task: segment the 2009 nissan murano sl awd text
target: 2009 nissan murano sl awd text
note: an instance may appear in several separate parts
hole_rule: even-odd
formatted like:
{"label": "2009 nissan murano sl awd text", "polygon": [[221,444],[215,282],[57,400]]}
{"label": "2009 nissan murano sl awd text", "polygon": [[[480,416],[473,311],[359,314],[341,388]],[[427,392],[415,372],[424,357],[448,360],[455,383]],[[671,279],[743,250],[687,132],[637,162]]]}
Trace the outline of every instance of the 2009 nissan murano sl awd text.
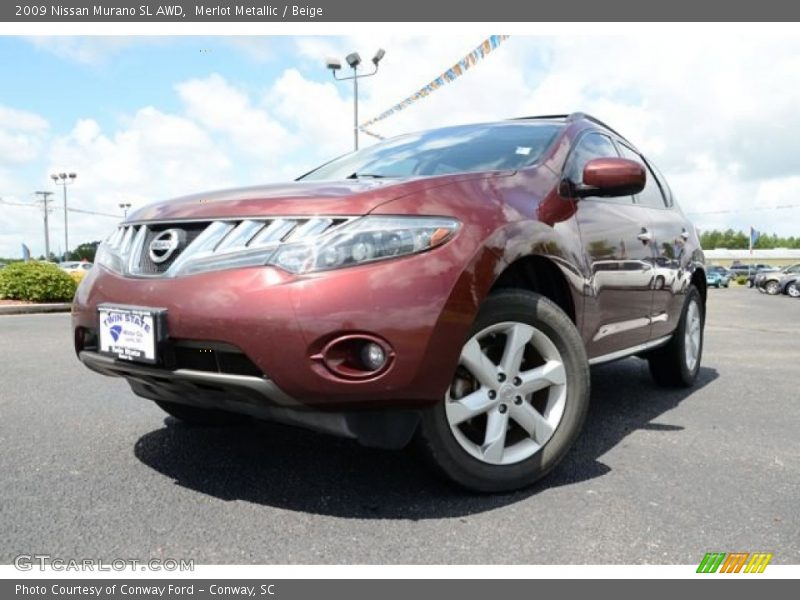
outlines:
{"label": "2009 nissan murano sl awd text", "polygon": [[657,384],[689,387],[696,380],[702,355],[706,291],[704,258],[695,229],[680,210],[663,176],[630,142],[597,119],[578,113],[445,128],[396,137],[332,161],[290,183],[202,194],[149,205],[130,215],[100,246],[95,265],[79,287],[73,305],[74,344],[81,362],[101,374],[125,377],[136,394],[153,400],[175,418],[194,424],[222,424],[252,416],[354,438],[366,446],[401,448],[413,441],[451,480],[477,491],[502,491],[529,485],[556,467],[578,435],[589,406],[590,365],[635,354],[646,359]]}

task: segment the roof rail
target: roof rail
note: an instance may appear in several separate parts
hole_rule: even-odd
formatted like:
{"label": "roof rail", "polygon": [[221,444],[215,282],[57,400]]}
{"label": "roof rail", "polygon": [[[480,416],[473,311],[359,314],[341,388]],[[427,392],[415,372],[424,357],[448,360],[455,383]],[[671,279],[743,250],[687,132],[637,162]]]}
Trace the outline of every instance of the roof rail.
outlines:
{"label": "roof rail", "polygon": [[604,122],[592,116],[582,112],[575,112],[568,114],[540,115],[532,116],[518,117],[511,120],[553,120],[560,119],[568,122],[572,122],[584,119],[592,122],[604,128],[618,136],[624,140],[629,141],[624,136]]}
{"label": "roof rail", "polygon": [[569,115],[567,119],[569,121],[573,121],[577,120],[584,119],[588,120],[606,129],[620,137],[622,139],[628,141],[623,135],[604,122],[592,116],[585,113],[580,112],[576,112]]}
{"label": "roof rail", "polygon": [[567,120],[571,116],[567,114],[554,114],[552,115],[544,115],[528,116],[512,118],[511,120],[531,120],[535,119],[540,120],[549,120],[562,119]]}

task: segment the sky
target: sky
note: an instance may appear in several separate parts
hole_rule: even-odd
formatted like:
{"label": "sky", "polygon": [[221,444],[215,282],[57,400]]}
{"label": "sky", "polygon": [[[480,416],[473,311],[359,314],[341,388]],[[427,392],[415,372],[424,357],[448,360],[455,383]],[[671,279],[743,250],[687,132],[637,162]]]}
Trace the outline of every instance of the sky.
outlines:
{"label": "sky", "polygon": [[[0,256],[19,257],[24,242],[36,256],[44,253],[43,213],[34,200],[34,190],[54,191],[50,224],[51,251],[64,250],[63,191],[48,178],[52,172],[76,172],[77,178],[68,189],[69,207],[118,216],[69,213],[69,246],[104,238],[121,218],[120,202],[140,207],[151,202],[207,190],[289,180],[352,148],[352,86],[333,81],[323,61],[358,51],[366,63],[380,46],[387,50],[377,75],[360,83],[360,114],[364,120],[384,111],[444,71],[483,40],[472,35],[380,35],[335,36],[198,37],[94,36],[0,37]],[[800,235],[800,128],[796,111],[800,103],[800,40],[795,36],[706,36],[701,29],[678,35],[512,36],[476,68],[402,112],[370,127],[385,137],[442,125],[498,120],[518,116],[583,111],[602,119],[626,136],[664,172],[680,204],[700,229],[732,227],[786,235]],[[362,146],[374,142],[362,135]]]}

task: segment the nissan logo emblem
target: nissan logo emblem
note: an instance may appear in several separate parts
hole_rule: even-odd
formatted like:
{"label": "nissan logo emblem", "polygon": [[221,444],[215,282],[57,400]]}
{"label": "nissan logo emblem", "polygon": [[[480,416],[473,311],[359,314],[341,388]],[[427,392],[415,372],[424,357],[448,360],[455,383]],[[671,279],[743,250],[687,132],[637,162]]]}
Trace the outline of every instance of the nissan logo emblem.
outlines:
{"label": "nissan logo emblem", "polygon": [[168,229],[158,234],[149,244],[148,251],[150,259],[156,264],[160,264],[168,260],[175,252],[179,247],[184,237],[184,231],[177,229]]}

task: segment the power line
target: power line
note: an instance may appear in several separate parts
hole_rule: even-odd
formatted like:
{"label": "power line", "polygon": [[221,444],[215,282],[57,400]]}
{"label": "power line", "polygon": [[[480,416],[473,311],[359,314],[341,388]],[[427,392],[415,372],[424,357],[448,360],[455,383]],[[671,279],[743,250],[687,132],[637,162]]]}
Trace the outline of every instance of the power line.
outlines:
{"label": "power line", "polygon": [[727,209],[712,211],[703,211],[699,212],[691,211],[686,212],[687,215],[699,215],[722,214],[740,213],[754,211],[800,208],[800,204],[786,204],[782,205],[778,205],[761,207],[755,207],[743,209]]}
{"label": "power line", "polygon": [[[111,218],[120,219],[121,215],[116,214],[73,208],[68,208],[67,211],[98,216],[102,216]],[[0,204],[4,205],[25,207],[32,208],[39,208],[35,205],[24,203],[12,202],[0,199]]]}

